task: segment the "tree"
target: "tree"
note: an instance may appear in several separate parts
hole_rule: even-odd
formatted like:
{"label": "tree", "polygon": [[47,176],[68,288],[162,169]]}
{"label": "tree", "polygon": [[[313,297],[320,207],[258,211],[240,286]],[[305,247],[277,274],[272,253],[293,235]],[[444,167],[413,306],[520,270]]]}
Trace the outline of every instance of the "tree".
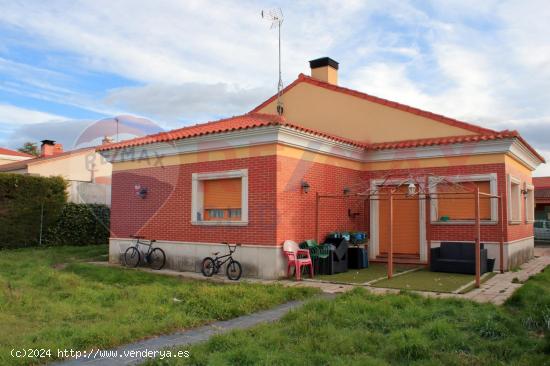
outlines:
{"label": "tree", "polygon": [[26,153],[35,156],[39,156],[39,151],[36,143],[30,142],[25,142],[22,147],[18,149],[19,152]]}

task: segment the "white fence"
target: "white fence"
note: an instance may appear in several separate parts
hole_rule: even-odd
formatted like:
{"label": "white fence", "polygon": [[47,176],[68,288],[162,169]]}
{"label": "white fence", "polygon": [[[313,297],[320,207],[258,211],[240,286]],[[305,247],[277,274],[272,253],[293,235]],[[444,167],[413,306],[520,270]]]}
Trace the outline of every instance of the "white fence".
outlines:
{"label": "white fence", "polygon": [[102,184],[77,181],[70,181],[68,189],[68,201],[75,203],[90,203],[111,205],[111,185]]}

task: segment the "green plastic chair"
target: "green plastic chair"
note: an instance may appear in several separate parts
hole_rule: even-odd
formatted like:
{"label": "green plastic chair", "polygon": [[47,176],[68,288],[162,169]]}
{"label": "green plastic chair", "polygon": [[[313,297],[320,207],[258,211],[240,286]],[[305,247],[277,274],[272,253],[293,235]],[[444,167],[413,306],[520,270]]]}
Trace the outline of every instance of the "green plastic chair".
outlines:
{"label": "green plastic chair", "polygon": [[308,249],[310,252],[310,256],[313,258],[318,258],[323,259],[327,258],[330,254],[330,246],[325,244],[321,245],[318,244],[313,238],[302,243],[304,245],[303,249]]}

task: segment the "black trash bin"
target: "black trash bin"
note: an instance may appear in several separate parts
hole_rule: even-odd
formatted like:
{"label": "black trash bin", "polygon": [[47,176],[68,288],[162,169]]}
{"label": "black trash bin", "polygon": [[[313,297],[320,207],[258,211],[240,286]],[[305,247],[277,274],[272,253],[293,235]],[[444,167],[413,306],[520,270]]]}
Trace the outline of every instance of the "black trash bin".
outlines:
{"label": "black trash bin", "polygon": [[340,238],[332,238],[328,237],[325,244],[330,244],[330,255],[326,258],[320,259],[319,264],[319,268],[320,274],[326,274],[330,275],[338,273],[347,272],[348,270],[348,251],[349,243],[347,240]]}
{"label": "black trash bin", "polygon": [[496,259],[494,258],[488,258],[487,261],[487,272],[493,272]]}

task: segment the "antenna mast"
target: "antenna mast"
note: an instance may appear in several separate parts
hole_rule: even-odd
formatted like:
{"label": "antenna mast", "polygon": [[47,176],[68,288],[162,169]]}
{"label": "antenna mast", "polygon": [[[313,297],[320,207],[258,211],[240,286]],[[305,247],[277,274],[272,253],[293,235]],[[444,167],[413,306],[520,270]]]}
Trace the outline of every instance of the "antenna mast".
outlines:
{"label": "antenna mast", "polygon": [[283,20],[283,14],[281,8],[276,8],[265,11],[262,9],[261,14],[262,19],[265,19],[271,22],[270,30],[276,27],[278,28],[278,71],[279,75],[277,93],[277,113],[282,116],[283,112],[283,104],[281,99],[283,87],[282,75],[281,60],[281,27]]}

